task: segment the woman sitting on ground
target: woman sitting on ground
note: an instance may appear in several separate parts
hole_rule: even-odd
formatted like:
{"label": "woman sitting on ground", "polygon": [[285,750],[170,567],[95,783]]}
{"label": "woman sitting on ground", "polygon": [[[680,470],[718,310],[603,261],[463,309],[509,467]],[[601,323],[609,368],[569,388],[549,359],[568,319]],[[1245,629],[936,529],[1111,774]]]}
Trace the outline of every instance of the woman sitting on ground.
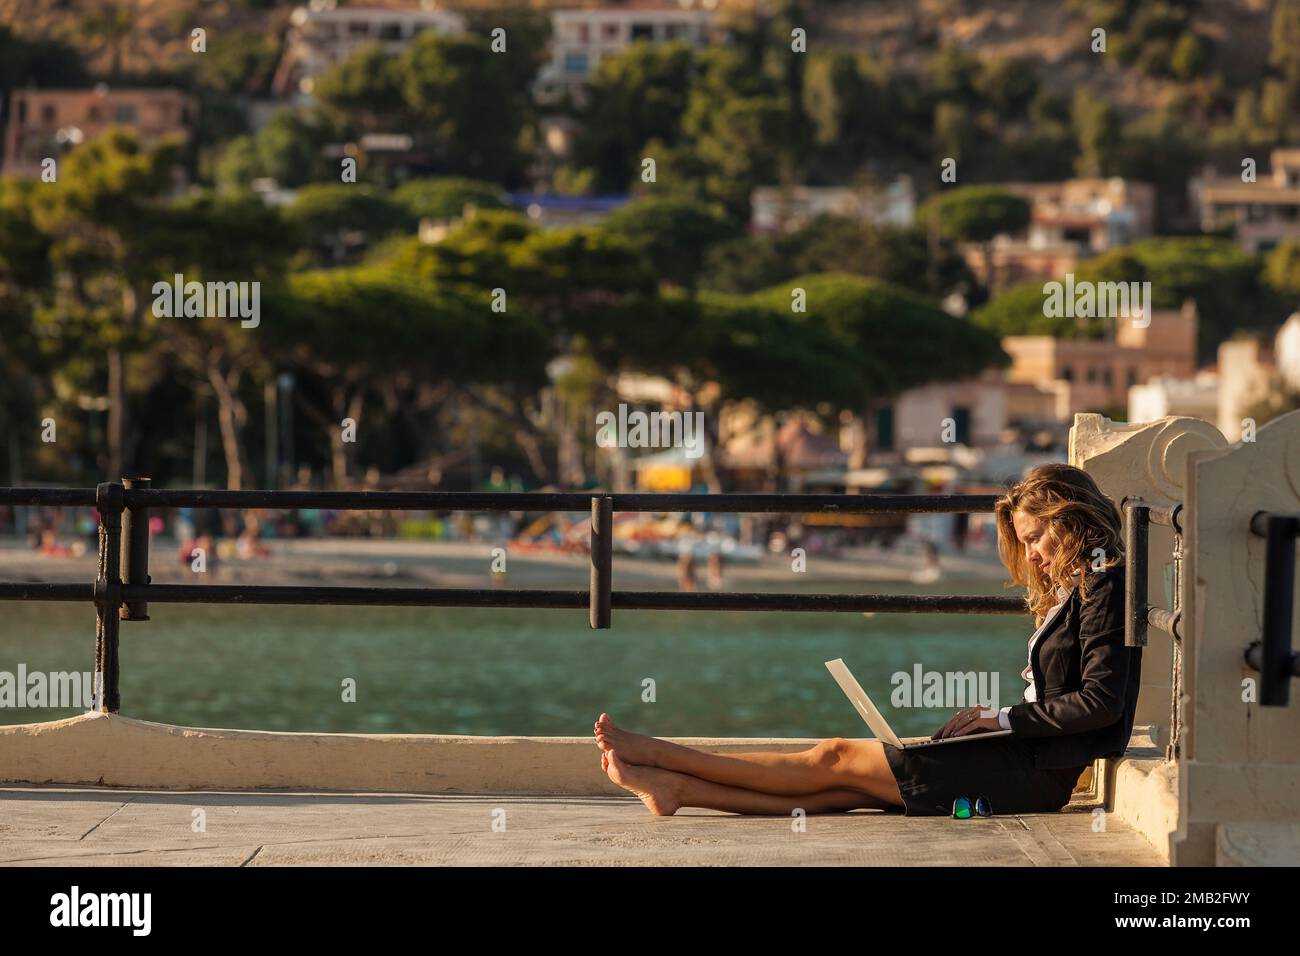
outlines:
{"label": "woman sitting on ground", "polygon": [[1118,511],[1086,472],[1063,464],[1037,466],[995,503],[999,555],[1015,583],[1027,589],[1026,604],[1038,627],[1030,639],[1024,700],[998,711],[961,710],[932,739],[1010,729],[1011,734],[957,745],[903,750],[876,739],[828,739],[801,753],[713,754],[621,729],[604,713],[594,725],[602,768],[613,782],[637,795],[655,815],[670,815],[683,806],[750,814],[828,813],[870,808],[916,815],[948,815],[957,796],[984,797],[995,814],[1054,812],[1066,805],[1080,774],[1098,757],[1122,755],[1131,735],[1140,680],[1141,650],[1124,646],[1125,597],[1121,523]]}

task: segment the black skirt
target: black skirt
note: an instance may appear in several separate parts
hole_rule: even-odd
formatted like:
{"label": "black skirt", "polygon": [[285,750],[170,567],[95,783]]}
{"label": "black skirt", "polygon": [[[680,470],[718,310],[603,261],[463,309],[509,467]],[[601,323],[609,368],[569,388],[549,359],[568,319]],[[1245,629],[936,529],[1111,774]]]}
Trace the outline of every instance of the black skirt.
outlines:
{"label": "black skirt", "polygon": [[951,815],[954,800],[960,796],[968,797],[972,803],[981,796],[986,799],[993,814],[1010,814],[1056,812],[1068,803],[1075,785],[1086,766],[1064,769],[1035,769],[1032,743],[1014,736],[1000,736],[981,741],[904,750],[882,741],[882,745],[904,802],[904,815]]}

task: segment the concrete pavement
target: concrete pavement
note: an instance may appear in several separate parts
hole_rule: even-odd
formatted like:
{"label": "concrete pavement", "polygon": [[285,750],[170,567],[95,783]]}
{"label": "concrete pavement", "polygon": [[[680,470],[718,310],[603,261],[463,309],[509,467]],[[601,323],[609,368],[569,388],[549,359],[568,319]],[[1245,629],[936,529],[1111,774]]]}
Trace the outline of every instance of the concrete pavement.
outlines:
{"label": "concrete pavement", "polygon": [[442,794],[363,794],[288,792],[168,792],[91,787],[33,786],[0,788],[0,865],[134,866],[155,865],[273,866],[278,865],[629,865],[1076,866],[1164,866],[1164,861],[1138,832],[1109,813],[1103,821],[1093,812],[1008,816],[962,821],[932,817],[910,818],[873,811],[807,817],[804,832],[795,832],[791,818],[743,817],[689,808],[670,818],[653,818],[634,797]]}

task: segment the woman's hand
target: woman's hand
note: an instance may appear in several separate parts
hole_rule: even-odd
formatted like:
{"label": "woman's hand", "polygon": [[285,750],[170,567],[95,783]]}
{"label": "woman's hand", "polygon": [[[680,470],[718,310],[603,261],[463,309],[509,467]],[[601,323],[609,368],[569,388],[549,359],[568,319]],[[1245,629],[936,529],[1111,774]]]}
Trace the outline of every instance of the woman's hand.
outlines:
{"label": "woman's hand", "polygon": [[931,739],[941,739],[1001,729],[997,710],[975,707],[961,710],[940,729]]}

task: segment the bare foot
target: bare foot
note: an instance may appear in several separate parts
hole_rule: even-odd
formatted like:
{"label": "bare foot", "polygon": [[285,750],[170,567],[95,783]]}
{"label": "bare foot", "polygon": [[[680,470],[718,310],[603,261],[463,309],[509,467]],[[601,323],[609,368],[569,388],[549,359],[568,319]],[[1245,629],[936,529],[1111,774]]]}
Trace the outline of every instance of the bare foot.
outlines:
{"label": "bare foot", "polygon": [[653,737],[631,732],[617,727],[609,716],[603,713],[595,725],[595,740],[602,751],[618,750],[620,756],[625,762],[641,766],[657,766],[661,742]]}
{"label": "bare foot", "polygon": [[660,816],[672,816],[682,805],[676,795],[671,773],[650,767],[631,764],[624,761],[618,752],[609,749],[606,754],[609,780],[638,796],[653,815]]}

